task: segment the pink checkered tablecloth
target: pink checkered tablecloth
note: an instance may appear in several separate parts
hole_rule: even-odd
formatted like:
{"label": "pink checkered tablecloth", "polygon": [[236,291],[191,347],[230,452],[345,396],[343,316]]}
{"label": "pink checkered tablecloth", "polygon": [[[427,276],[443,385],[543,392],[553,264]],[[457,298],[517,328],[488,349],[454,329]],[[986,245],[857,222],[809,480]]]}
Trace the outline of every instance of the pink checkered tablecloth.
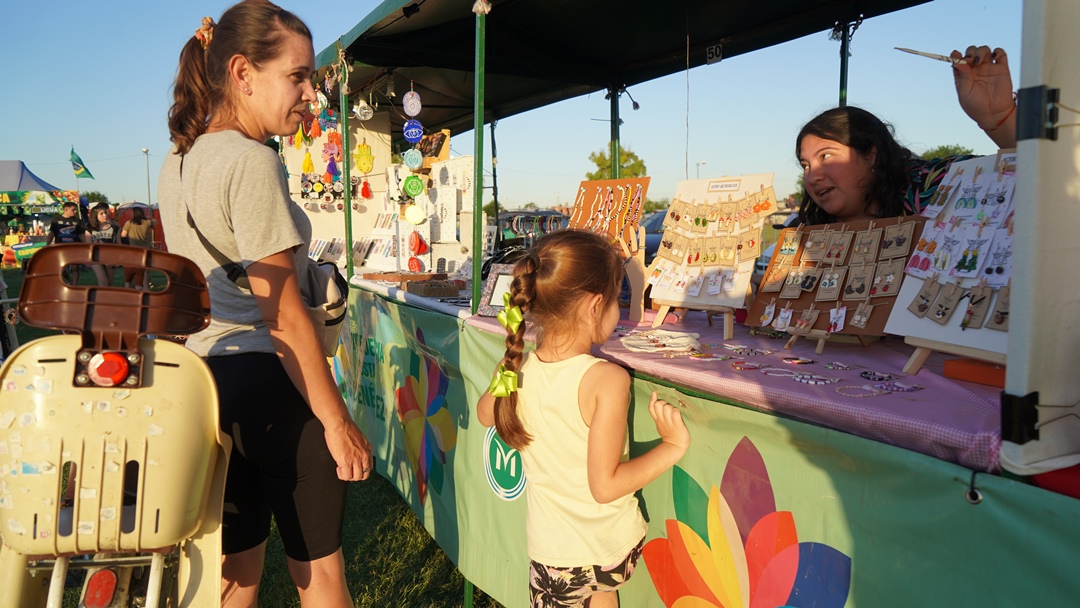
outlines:
{"label": "pink checkered tablecloth", "polygon": [[[901,371],[914,349],[895,336],[863,346],[856,343],[827,342],[821,357],[814,353],[817,342],[800,338],[789,351],[783,348],[787,340],[751,335],[748,328],[736,324],[734,339],[724,342],[721,317],[714,318],[715,327],[710,327],[703,312],[690,312],[682,322],[662,324],[661,329],[699,333],[704,352],[731,356],[724,344],[771,350],[771,354],[723,360],[681,357],[666,358],[660,353],[631,352],[621,345],[620,330],[594,353],[643,374],[763,411],[776,413],[911,450],[980,471],[997,472],[1000,443],[1000,389],[946,378],[940,375],[945,355],[934,353],[917,375],[909,376]],[[837,394],[836,386],[859,386],[873,384],[859,375],[866,370],[894,376],[898,382],[925,387],[920,391],[890,393],[872,397],[850,397]],[[731,361],[737,359],[840,379],[837,383],[817,386],[798,383],[787,377],[769,376],[754,370],[739,371],[732,368]],[[504,331],[493,318],[477,317],[469,317],[468,324],[497,334]],[[655,313],[646,310],[646,321],[636,326],[623,319],[621,327],[648,330]],[[784,356],[814,359],[816,363],[796,365],[783,362]],[[852,367],[848,370],[828,370],[824,364],[835,360]]]}

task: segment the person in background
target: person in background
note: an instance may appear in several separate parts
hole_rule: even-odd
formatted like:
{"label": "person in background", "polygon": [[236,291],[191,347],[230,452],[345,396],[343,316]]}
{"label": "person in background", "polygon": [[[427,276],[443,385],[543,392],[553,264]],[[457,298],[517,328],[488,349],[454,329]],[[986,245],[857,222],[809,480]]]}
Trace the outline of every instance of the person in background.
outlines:
{"label": "person in background", "polygon": [[[796,155],[804,172],[804,185],[799,212],[799,222],[808,225],[891,217],[919,213],[932,197],[952,162],[966,159],[970,156],[956,156],[926,161],[919,158],[895,140],[891,127],[869,112],[857,107],[847,106],[827,110],[807,123],[797,136]],[[965,63],[953,65],[954,79],[960,106],[1000,148],[1011,148],[1016,146],[1016,108],[1007,56],[1004,50],[969,46],[963,56],[957,50],[952,53],[954,59],[964,58]]]}
{"label": "person in background", "polygon": [[[132,210],[132,218],[125,223],[120,233],[121,241],[128,245],[152,249],[153,245],[154,233],[154,221],[146,217],[144,210],[136,205]],[[140,267],[125,268],[124,274],[125,286],[131,288],[147,290],[149,286],[147,277],[144,269]]]}
{"label": "person in background", "polygon": [[[225,491],[222,576],[224,606],[256,606],[272,515],[284,545],[288,568],[304,606],[334,608],[353,605],[346,581],[341,543],[348,482],[369,479],[373,464],[372,447],[354,422],[322,352],[321,343],[302,297],[297,268],[306,268],[311,228],[304,211],[291,200],[284,170],[275,150],[263,144],[274,135],[286,136],[297,132],[307,106],[317,98],[312,83],[316,63],[310,30],[297,16],[267,1],[245,1],[228,8],[217,25],[208,16],[181,51],[168,122],[173,148],[162,165],[159,181],[159,204],[171,251],[197,262],[207,279],[212,312],[210,327],[189,337],[186,346],[205,358],[219,389],[221,430],[234,439]],[[235,263],[227,273],[204,242]]]}
{"label": "person in background", "polygon": [[[79,215],[79,205],[74,202],[65,202],[62,206],[60,215],[54,217],[49,227],[45,245],[76,243],[88,243],[92,241],[85,224]],[[63,280],[71,285],[78,285],[81,265],[72,265],[62,270]]]}
{"label": "person in background", "polygon": [[[617,296],[623,275],[622,258],[606,238],[590,232],[571,229],[550,233],[539,238],[529,253],[515,264],[504,323],[507,328],[506,350],[491,385],[478,402],[477,413],[481,425],[495,426],[501,439],[520,452],[527,483],[527,551],[530,558],[530,606],[557,607],[568,606],[617,607],[617,589],[629,579],[641,554],[646,527],[634,493],[672,467],[688,451],[690,436],[678,410],[652,393],[648,407],[661,441],[644,454],[629,460],[627,428],[631,378],[624,368],[591,355],[592,346],[606,342],[620,318]],[[533,323],[540,329],[536,350],[524,354],[526,325]]]}
{"label": "person in background", "polygon": [[[89,229],[93,243],[118,243],[120,238],[120,227],[109,216],[109,206],[105,203],[98,203],[91,208],[89,222]],[[100,264],[92,264],[91,268],[95,275],[99,286],[111,285],[113,279],[109,274],[110,269]]]}

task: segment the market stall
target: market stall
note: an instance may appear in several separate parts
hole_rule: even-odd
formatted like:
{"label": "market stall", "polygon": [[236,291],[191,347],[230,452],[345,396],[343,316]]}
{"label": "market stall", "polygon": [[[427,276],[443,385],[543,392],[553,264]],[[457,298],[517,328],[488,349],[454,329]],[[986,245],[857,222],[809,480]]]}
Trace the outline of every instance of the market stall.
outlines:
{"label": "market stall", "polygon": [[[814,282],[801,282],[786,296],[789,325],[807,330],[804,340],[773,339],[768,328],[735,327],[729,340],[700,312],[623,321],[623,328],[597,353],[632,370],[631,453],[643,450],[658,439],[643,405],[652,389],[681,408],[695,442],[682,462],[639,494],[650,530],[641,569],[622,594],[622,606],[765,606],[1056,605],[1070,602],[1080,591],[1071,569],[1080,535],[1073,522],[1080,513],[1080,501],[1000,475],[1003,440],[1026,448],[1030,460],[1069,459],[1069,432],[1037,433],[1041,426],[1076,416],[1056,409],[1042,421],[1038,396],[1002,401],[999,388],[946,378],[942,350],[929,347],[913,370],[914,347],[900,339],[845,341],[814,342],[811,332],[828,330],[831,317],[792,313],[841,309],[849,279],[860,273],[866,290],[878,276],[867,271],[868,262],[844,266],[846,277],[831,279],[841,291],[817,302],[818,279],[838,273],[836,263],[792,263],[816,271]],[[394,285],[353,278],[349,334],[334,364],[339,381],[360,425],[375,444],[379,471],[391,480],[466,578],[509,607],[527,604],[523,490],[527,487],[518,456],[471,413],[503,349],[503,330],[489,318],[473,316],[468,297],[423,298]],[[416,87],[430,109],[425,126],[464,126],[605,87],[617,95],[620,87],[684,67],[687,23],[680,12],[669,65],[658,59],[665,49],[652,47],[653,56],[585,62],[574,48],[573,84],[559,87],[538,76],[528,50],[506,46],[526,3],[493,4],[507,16],[486,42],[498,48],[487,71],[486,110],[473,114],[464,103],[484,49],[463,44],[477,19],[443,3],[427,2],[401,20],[404,3],[387,1],[319,59],[325,67],[348,54],[357,62],[349,83],[364,100],[376,89]],[[893,276],[888,298],[863,291],[855,301],[876,337],[897,313],[903,335],[918,337],[932,321],[918,316],[922,287],[956,285],[963,277],[938,283],[921,276],[900,288],[898,277],[924,254],[914,227],[891,237],[892,245],[911,239],[904,253],[885,257]],[[753,22],[759,11],[748,10],[739,24],[762,36],[739,39],[739,32],[703,31],[692,35],[693,66],[705,62],[710,43],[724,39],[724,53],[743,52],[783,40],[804,17],[809,31],[820,30],[867,8],[854,3],[795,3],[775,13],[776,23]],[[625,338],[657,330],[696,335],[696,353],[631,350]],[[1043,18],[1067,19],[1069,10],[1051,2],[1030,2],[1032,39],[1041,38]],[[706,29],[732,23],[729,3],[711,3],[691,24]],[[989,238],[974,269],[970,249],[947,270],[979,274],[994,244]],[[386,192],[395,188],[390,158],[405,119],[389,118]],[[820,243],[846,248],[872,226],[851,226]],[[999,329],[983,333],[975,354],[1015,351],[995,343]],[[1014,269],[1037,240],[1018,229]],[[1018,272],[1013,295],[1023,286],[1025,307],[1032,306],[1031,273]],[[707,252],[710,238],[750,239],[742,230],[728,234],[701,233],[698,253]],[[1026,184],[1021,159],[1015,195],[1031,201],[1034,184]],[[1065,184],[1054,200],[1075,207],[1075,191]],[[1056,402],[1069,403],[1068,380],[1052,389]],[[965,333],[966,312],[941,328]],[[1026,377],[1041,375],[1026,354],[1020,361]],[[435,48],[421,60],[403,60],[404,52]],[[448,82],[462,90],[440,99],[437,86]],[[750,316],[761,319],[770,302],[761,299]],[[1052,55],[1064,53],[1063,43],[1045,39]],[[1024,318],[1022,342],[1028,343],[1033,316]],[[1075,169],[1051,178],[1074,185]],[[544,16],[530,13],[530,26],[541,31]],[[874,4],[884,12],[914,3]],[[608,11],[608,18],[632,19],[627,11]],[[812,241],[802,233],[792,254]],[[1057,135],[1076,149],[1072,131]],[[881,228],[876,255],[889,239]],[[660,13],[641,16],[663,25]],[[679,235],[692,242],[694,226]]]}

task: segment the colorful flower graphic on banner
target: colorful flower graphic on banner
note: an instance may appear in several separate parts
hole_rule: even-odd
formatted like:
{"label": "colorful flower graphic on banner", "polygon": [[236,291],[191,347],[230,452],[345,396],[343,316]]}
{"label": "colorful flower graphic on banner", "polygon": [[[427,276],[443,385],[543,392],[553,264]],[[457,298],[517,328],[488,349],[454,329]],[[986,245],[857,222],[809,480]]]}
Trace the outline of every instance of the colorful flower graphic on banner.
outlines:
{"label": "colorful flower graphic on banner", "polygon": [[[417,476],[417,485],[422,505],[425,501],[428,483],[437,492],[441,493],[444,479],[444,466],[446,462],[446,453],[456,445],[456,428],[454,420],[446,408],[445,394],[450,380],[441,370],[436,360],[414,349],[410,355],[410,375],[405,378],[403,386],[395,391],[398,415],[404,429],[406,454]],[[417,327],[415,336],[420,344],[424,344],[423,332]]]}
{"label": "colorful flower graphic on banner", "polygon": [[657,592],[667,608],[756,608],[791,607],[840,608],[845,604],[850,588],[851,559],[832,547],[816,542],[799,542],[792,513],[776,511],[773,491],[766,467],[755,445],[745,436],[729,458],[719,489],[714,485],[708,494],[682,469],[674,467],[672,487],[676,518],[666,520],[667,537],[650,540],[644,548],[643,555]]}

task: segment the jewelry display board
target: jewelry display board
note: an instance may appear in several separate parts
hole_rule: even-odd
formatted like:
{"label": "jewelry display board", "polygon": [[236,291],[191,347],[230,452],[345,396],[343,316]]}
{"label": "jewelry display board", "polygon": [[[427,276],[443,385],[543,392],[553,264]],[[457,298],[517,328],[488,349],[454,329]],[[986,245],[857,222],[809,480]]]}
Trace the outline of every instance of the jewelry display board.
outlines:
{"label": "jewelry display board", "polygon": [[725,313],[725,335],[730,335],[729,327],[733,321],[733,309],[745,306],[755,262],[760,255],[762,227],[767,218],[776,211],[777,201],[772,185],[773,173],[680,181],[664,222],[665,229],[660,246],[647,274],[653,302],[663,306],[721,312]]}
{"label": "jewelry display board", "polygon": [[643,214],[650,177],[643,178],[585,181],[580,183],[567,227],[587,230],[610,236],[613,242],[620,240],[627,245],[631,253],[635,253],[639,247],[636,237],[640,220]]}
{"label": "jewelry display board", "polygon": [[1004,364],[1008,343],[1008,292],[1011,271],[1016,153],[974,158],[953,164],[922,214],[929,219],[905,268],[906,276],[898,297],[898,304],[889,316],[885,331],[904,336],[906,341],[919,348],[904,371],[914,374],[930,352],[936,350]]}
{"label": "jewelry display board", "polygon": [[749,309],[746,324],[752,326],[767,326],[799,336],[823,337],[834,334],[865,336],[884,335],[886,323],[897,301],[909,252],[921,237],[925,219],[917,216],[903,217],[786,228],[781,234],[755,300]]}

